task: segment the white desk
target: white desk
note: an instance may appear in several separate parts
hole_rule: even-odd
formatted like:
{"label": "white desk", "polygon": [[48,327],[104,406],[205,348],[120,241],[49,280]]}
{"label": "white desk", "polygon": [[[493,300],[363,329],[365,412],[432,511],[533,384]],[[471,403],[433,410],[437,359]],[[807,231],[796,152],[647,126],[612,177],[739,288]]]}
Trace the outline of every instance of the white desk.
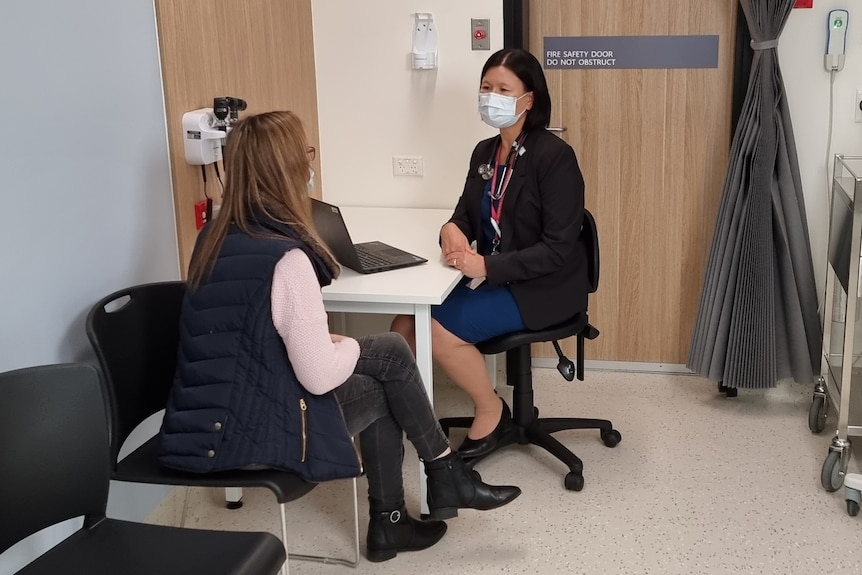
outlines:
{"label": "white desk", "polygon": [[439,229],[451,215],[451,210],[433,209],[384,208],[365,207],[341,207],[342,213],[354,243],[369,241],[380,241],[429,259],[425,264],[373,274],[361,274],[344,267],[341,276],[322,290],[325,308],[331,312],[401,314],[415,316],[416,346],[416,361],[428,395],[433,405],[433,385],[430,330],[431,326],[430,308],[443,302],[461,278],[460,272],[444,264],[438,241]]}

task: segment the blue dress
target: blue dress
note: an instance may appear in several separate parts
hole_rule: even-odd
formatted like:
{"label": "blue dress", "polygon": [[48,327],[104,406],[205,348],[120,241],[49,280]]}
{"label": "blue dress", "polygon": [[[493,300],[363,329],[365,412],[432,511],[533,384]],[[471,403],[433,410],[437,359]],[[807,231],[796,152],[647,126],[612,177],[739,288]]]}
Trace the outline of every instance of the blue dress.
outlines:
{"label": "blue dress", "polygon": [[[447,330],[468,343],[477,343],[499,335],[525,329],[520,312],[508,286],[491,287],[485,282],[475,289],[467,287],[470,278],[465,277],[453,290],[442,304],[431,308],[431,315]],[[494,230],[490,223],[491,203],[490,192],[491,180],[487,180],[482,202],[482,232],[487,240],[484,244],[490,246],[494,237]],[[489,256],[484,251],[482,255]]]}

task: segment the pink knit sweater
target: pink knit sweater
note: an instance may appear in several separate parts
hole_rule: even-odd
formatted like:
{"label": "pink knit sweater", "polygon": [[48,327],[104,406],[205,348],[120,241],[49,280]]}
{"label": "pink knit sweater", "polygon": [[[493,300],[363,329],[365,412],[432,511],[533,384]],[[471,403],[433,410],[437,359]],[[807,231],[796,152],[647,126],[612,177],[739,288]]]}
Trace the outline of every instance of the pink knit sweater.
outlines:
{"label": "pink knit sweater", "polygon": [[359,357],[359,346],[357,340],[344,336],[330,333],[319,284],[311,262],[302,250],[295,249],[287,252],[275,267],[271,293],[273,322],[285,345],[290,362],[300,383],[312,394],[323,394],[341,385],[353,372]]}

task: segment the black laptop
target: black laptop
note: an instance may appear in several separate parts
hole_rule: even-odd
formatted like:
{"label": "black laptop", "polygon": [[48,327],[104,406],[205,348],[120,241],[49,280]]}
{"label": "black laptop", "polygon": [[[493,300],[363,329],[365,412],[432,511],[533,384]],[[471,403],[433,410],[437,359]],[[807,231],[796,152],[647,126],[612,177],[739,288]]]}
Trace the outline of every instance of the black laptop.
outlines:
{"label": "black laptop", "polygon": [[321,239],[325,242],[340,264],[363,274],[373,273],[417,265],[427,262],[426,259],[381,242],[374,241],[354,244],[351,239],[345,223],[338,207],[312,198],[312,208],[314,224]]}

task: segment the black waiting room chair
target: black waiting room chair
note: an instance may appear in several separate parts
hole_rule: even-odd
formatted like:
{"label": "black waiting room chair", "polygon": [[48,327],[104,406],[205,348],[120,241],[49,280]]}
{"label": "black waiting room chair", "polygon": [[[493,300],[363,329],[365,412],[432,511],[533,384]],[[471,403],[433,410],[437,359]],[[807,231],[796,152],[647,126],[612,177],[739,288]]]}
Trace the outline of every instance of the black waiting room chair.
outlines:
{"label": "black waiting room chair", "polygon": [[[208,473],[188,473],[164,467],[158,461],[159,438],[158,433],[122,459],[118,458],[121,448],[133,431],[146,419],[165,408],[173,382],[178,351],[180,310],[185,291],[185,282],[175,281],[139,285],[110,294],[94,305],[86,320],[87,333],[102,368],[110,401],[112,425],[111,458],[112,480],[187,487],[180,524],[184,524],[190,487],[244,488],[265,487],[274,494],[279,505],[283,543],[287,551],[287,521],[285,504],[303,496],[317,486],[290,472],[270,469],[225,471]],[[353,534],[354,557],[349,559],[288,553],[290,559],[340,564],[355,567],[360,559],[357,490],[357,482],[353,478]],[[283,570],[286,575],[289,568],[287,560]]]}
{"label": "black waiting room chair", "polygon": [[[538,418],[539,409],[535,406],[531,367],[531,343],[552,341],[559,358],[558,370],[567,381],[573,381],[576,374],[579,380],[584,381],[584,343],[586,339],[595,339],[599,334],[598,330],[590,324],[586,310],[560,323],[543,330],[532,331],[528,330],[502,335],[480,343],[476,346],[485,356],[506,352],[506,383],[513,387],[512,416],[514,427],[497,445],[497,449],[516,443],[538,445],[568,466],[569,470],[564,480],[565,488],[579,492],[584,486],[582,461],[570,450],[550,434],[558,431],[580,429],[598,429],[602,440],[607,447],[615,447],[621,440],[621,435],[608,420],[579,418]],[[585,211],[580,237],[587,250],[590,293],[594,293],[598,287],[600,265],[598,234],[594,218],[590,212]],[[557,340],[576,336],[577,368],[563,353]],[[439,422],[448,435],[449,428],[470,428],[472,417],[444,418]],[[486,456],[471,460],[471,466],[477,463]]]}
{"label": "black waiting room chair", "polygon": [[280,541],[269,533],[200,530],[146,524],[107,518],[106,511],[111,471],[109,433],[106,405],[98,371],[88,364],[62,364],[21,369],[0,374],[0,520],[0,554],[31,534],[50,526],[75,518],[83,517],[83,526],[19,571],[17,575],[68,574],[107,575],[187,575],[195,572],[213,575],[275,575],[285,561],[286,553]]}

